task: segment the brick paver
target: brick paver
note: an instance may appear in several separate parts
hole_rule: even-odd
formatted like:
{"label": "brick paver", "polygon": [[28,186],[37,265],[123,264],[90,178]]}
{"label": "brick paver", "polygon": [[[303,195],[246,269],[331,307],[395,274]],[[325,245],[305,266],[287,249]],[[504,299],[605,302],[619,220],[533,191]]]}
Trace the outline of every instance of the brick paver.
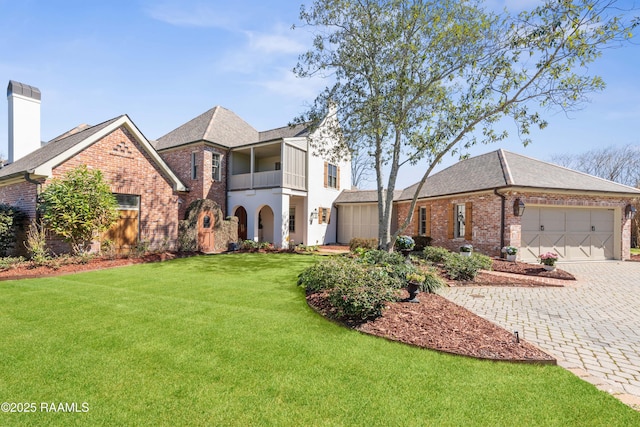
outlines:
{"label": "brick paver", "polygon": [[520,336],[556,357],[559,364],[601,388],[617,396],[628,404],[640,409],[640,262],[609,261],[607,262],[573,263],[560,264],[560,268],[573,274],[578,280],[563,288],[553,287],[534,288],[518,287],[470,287],[448,288],[441,293],[450,300],[511,331],[518,331]]}

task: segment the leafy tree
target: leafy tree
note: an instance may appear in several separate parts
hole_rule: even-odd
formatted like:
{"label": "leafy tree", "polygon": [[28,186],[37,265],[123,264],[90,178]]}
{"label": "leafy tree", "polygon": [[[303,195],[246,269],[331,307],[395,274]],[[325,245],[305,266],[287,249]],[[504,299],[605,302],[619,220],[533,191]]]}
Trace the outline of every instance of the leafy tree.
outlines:
{"label": "leafy tree", "polygon": [[40,208],[44,225],[57,234],[70,244],[74,253],[82,253],[86,251],[91,242],[98,233],[106,231],[114,222],[117,218],[117,204],[108,184],[104,181],[102,173],[98,170],[89,170],[85,164],[70,171],[61,178],[55,178],[46,187],[40,196]]}
{"label": "leafy tree", "polygon": [[[332,157],[340,157],[353,150],[352,143],[364,143],[374,158],[378,196],[379,245],[392,251],[394,239],[409,225],[417,197],[430,173],[446,153],[459,154],[477,142],[488,143],[504,140],[509,135],[500,129],[506,117],[512,119],[524,144],[530,143],[526,136],[533,125],[543,129],[547,124],[535,108],[547,109],[553,107],[569,110],[580,106],[590,92],[604,89],[601,77],[586,75],[586,66],[600,56],[602,50],[628,38],[637,22],[625,23],[619,16],[611,16],[615,1],[581,0],[548,0],[538,7],[515,16],[494,14],[483,9],[481,0],[315,0],[310,7],[302,7],[300,17],[304,24],[316,30],[313,49],[302,55],[294,71],[298,77],[329,76],[332,82],[297,121],[320,123],[323,117],[334,114],[333,120],[324,123],[341,123],[328,130],[343,141],[336,149],[322,145],[320,138],[310,141],[318,153]],[[399,169],[405,164],[425,164],[407,219],[393,236],[390,232],[393,194]]]}

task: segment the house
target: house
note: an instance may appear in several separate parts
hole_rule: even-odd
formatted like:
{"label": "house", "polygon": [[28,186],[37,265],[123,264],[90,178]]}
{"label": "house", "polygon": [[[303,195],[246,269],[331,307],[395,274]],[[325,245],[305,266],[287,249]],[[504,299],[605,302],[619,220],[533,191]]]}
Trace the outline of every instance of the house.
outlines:
{"label": "house", "polygon": [[[21,208],[31,220],[37,217],[37,195],[53,179],[80,165],[101,170],[119,204],[120,219],[107,235],[120,248],[128,248],[143,240],[152,246],[176,247],[181,220],[201,222],[196,233],[199,250],[212,251],[227,247],[227,241],[213,240],[213,225],[221,222],[215,213],[239,217],[233,233],[223,232],[225,240],[248,239],[271,242],[279,247],[287,247],[290,243],[321,244],[336,241],[336,228],[332,216],[333,203],[341,190],[351,186],[349,161],[331,162],[313,154],[308,141],[309,129],[303,126],[285,127],[262,132],[257,131],[234,113],[222,107],[215,107],[153,142],[147,139],[128,116],[123,115],[94,126],[82,125],[46,143],[40,142],[40,91],[32,86],[10,80],[7,92],[9,104],[9,163],[0,170],[0,202]],[[191,206],[207,209],[195,216]]]}
{"label": "house", "polygon": [[[518,255],[521,261],[535,262],[540,254],[550,251],[558,253],[560,260],[571,261],[618,259],[628,259],[630,255],[631,218],[635,211],[631,203],[640,197],[640,190],[501,149],[462,161],[429,177],[419,194],[413,217],[405,234],[430,236],[433,244],[455,251],[464,244],[472,244],[477,251],[494,256],[500,255],[501,248],[508,245],[520,248]],[[345,243],[357,233],[353,228],[354,224],[369,224],[369,228],[358,232],[371,234],[372,221],[364,222],[363,215],[370,217],[377,198],[375,193],[342,192],[336,203],[340,220],[338,227],[338,241]],[[412,198],[417,187],[416,183],[394,197],[397,224],[401,224],[407,218]]]}
{"label": "house", "polygon": [[[111,231],[111,235],[120,247],[133,246],[141,239],[156,245],[163,241],[176,242],[178,229],[178,193],[187,191],[186,187],[161,158],[128,116],[123,115],[94,126],[82,126],[53,139],[43,145],[40,141],[39,128],[39,107],[40,93],[36,88],[11,81],[8,88],[9,107],[9,149],[11,162],[0,170],[0,202],[20,208],[30,218],[36,218],[38,195],[50,181],[81,165],[101,170],[117,200],[120,214],[118,222]],[[64,250],[59,241],[56,250]],[[32,131],[37,126],[37,132]]]}
{"label": "house", "polygon": [[288,247],[291,243],[313,245],[336,242],[336,228],[332,216],[333,203],[343,189],[351,187],[349,160],[332,162],[315,154],[309,144],[309,129],[305,126],[290,126],[259,132],[230,110],[216,106],[158,139],[154,145],[160,155],[190,189],[185,206],[198,199],[206,198],[215,200],[227,214],[238,218],[238,236],[240,240],[268,241],[279,247]]}

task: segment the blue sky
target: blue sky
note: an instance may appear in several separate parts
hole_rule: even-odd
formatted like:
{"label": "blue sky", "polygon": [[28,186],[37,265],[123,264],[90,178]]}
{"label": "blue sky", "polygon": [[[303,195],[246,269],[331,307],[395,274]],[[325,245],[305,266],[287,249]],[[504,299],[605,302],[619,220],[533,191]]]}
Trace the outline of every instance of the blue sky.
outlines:
{"label": "blue sky", "polygon": [[[179,1],[175,0],[81,1],[0,0],[2,27],[0,33],[0,83],[5,87],[11,79],[38,87],[42,91],[41,123],[43,140],[48,140],[82,123],[97,124],[121,114],[128,114],[148,139],[156,139],[214,106],[221,105],[235,112],[260,131],[283,126],[300,113],[322,88],[323,81],[298,80],[291,73],[299,55],[309,47],[311,38],[305,29],[290,30],[297,21],[301,2],[291,0]],[[501,148],[546,160],[553,154],[584,151],[610,145],[640,144],[640,35],[634,45],[608,50],[589,70],[605,78],[607,89],[591,96],[591,102],[576,113],[545,113],[549,128],[533,134],[533,143],[525,148],[515,135],[500,144],[474,147],[470,153],[474,155]],[[7,104],[0,101],[0,153],[7,156]],[[537,0],[492,0],[487,2],[491,7],[524,7],[536,4]],[[411,185],[418,175],[409,169],[401,171],[398,186]],[[623,7],[633,7],[634,1],[619,1]],[[456,159],[448,157],[443,166],[451,165]]]}

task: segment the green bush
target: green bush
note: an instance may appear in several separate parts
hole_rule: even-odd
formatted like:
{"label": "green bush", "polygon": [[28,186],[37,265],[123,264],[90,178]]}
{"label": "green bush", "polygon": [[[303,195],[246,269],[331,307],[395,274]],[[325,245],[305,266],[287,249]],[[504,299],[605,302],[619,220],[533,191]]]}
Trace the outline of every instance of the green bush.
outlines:
{"label": "green bush", "polygon": [[435,263],[442,263],[446,261],[449,257],[453,255],[450,251],[442,247],[434,246],[428,246],[423,249],[422,255],[425,260]]}
{"label": "green bush", "polygon": [[5,256],[8,250],[12,249],[15,245],[16,241],[16,228],[21,224],[25,217],[24,213],[18,208],[4,204],[0,204],[0,255]]}
{"label": "green bush", "polygon": [[331,289],[343,283],[349,283],[352,277],[356,277],[362,273],[363,268],[352,260],[344,257],[329,257],[302,271],[299,276],[298,284],[304,286],[310,292],[316,292]]}
{"label": "green bush", "polygon": [[406,275],[417,272],[416,267],[412,263],[407,263],[405,258],[402,254],[395,252],[390,253],[382,250],[371,250],[362,252],[356,257],[356,261],[377,267],[390,278],[390,285],[395,288],[400,288],[405,287]]}
{"label": "green bush", "polygon": [[395,299],[397,291],[382,284],[373,282],[362,286],[342,285],[333,289],[329,295],[329,299],[332,304],[337,310],[337,315],[342,318],[354,321],[364,321],[378,317],[381,315],[387,303]]}
{"label": "green bush", "polygon": [[46,237],[46,232],[42,224],[32,220],[30,223],[26,238],[24,245],[28,252],[30,260],[36,265],[45,265],[50,258],[50,254],[47,248]]}
{"label": "green bush", "polygon": [[453,280],[463,281],[474,280],[480,269],[491,269],[491,259],[487,256],[480,254],[474,254],[468,257],[464,257],[457,254],[453,254],[448,257],[444,263],[444,267],[447,277]]}
{"label": "green bush", "polygon": [[349,243],[350,251],[354,251],[359,248],[370,249],[376,249],[378,246],[378,238],[371,238],[367,239],[363,238],[352,238]]}
{"label": "green bush", "polygon": [[1,258],[0,259],[0,271],[5,271],[10,269],[24,262],[25,262],[25,258],[21,257],[3,257]]}
{"label": "green bush", "polygon": [[427,247],[431,245],[432,239],[432,238],[428,236],[424,236],[416,235],[418,236],[413,236],[413,239],[415,243],[414,250],[415,251],[422,251]]}
{"label": "green bush", "polygon": [[435,293],[436,290],[446,286],[446,282],[440,277],[436,271],[429,271],[424,273],[425,279],[420,285],[420,291],[430,293]]}

